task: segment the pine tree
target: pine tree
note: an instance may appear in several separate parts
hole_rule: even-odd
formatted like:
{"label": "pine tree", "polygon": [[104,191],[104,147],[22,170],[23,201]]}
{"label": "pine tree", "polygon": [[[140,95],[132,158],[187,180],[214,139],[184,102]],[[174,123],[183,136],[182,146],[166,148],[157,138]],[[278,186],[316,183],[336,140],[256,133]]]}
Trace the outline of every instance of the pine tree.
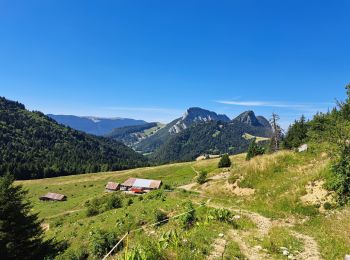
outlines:
{"label": "pine tree", "polygon": [[43,241],[43,231],[40,225],[41,223],[38,219],[37,214],[31,214],[32,205],[24,198],[27,192],[22,189],[22,187],[13,184],[13,177],[9,174],[6,175],[0,178],[0,259],[43,259],[47,257],[55,255],[57,245],[54,245],[52,241]]}
{"label": "pine tree", "polygon": [[231,165],[231,161],[228,154],[224,154],[221,158],[219,162],[218,167],[221,168],[230,167]]}
{"label": "pine tree", "polygon": [[283,141],[283,147],[287,148],[288,149],[296,148],[298,147],[307,141],[308,136],[307,135],[309,127],[305,117],[304,114],[300,119],[295,121],[289,128],[287,133]]}

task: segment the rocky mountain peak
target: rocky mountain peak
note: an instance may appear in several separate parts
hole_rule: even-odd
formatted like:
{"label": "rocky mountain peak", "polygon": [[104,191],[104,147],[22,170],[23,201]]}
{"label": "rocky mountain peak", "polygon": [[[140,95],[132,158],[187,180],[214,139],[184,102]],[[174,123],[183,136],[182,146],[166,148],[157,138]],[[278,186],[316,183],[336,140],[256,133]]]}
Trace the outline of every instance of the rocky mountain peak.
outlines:
{"label": "rocky mountain peak", "polygon": [[[265,124],[259,121],[260,120],[256,117],[254,112],[250,110],[251,111],[246,111],[241,114],[234,119],[235,120],[240,122],[245,123],[252,126],[264,126]],[[261,117],[261,121],[265,121],[262,119],[264,119],[267,121],[265,118]]]}
{"label": "rocky mountain peak", "polygon": [[227,122],[231,120],[225,115],[221,115],[214,112],[197,107],[192,107],[188,109],[187,110],[184,114],[169,130],[170,133],[178,133],[185,129],[189,127],[193,124],[198,122],[219,121]]}

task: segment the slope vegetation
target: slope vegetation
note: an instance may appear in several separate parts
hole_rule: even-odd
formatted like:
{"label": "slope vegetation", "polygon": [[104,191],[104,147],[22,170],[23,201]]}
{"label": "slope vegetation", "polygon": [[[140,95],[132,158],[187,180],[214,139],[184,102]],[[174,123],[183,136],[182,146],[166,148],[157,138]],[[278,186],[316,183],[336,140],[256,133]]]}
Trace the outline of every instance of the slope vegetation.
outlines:
{"label": "slope vegetation", "polygon": [[123,169],[146,165],[146,159],[121,143],[111,140],[86,134],[58,124],[52,119],[39,112],[31,112],[25,109],[24,105],[8,100],[4,98],[0,98],[0,174],[9,171],[14,174],[17,179],[26,179],[48,177],[89,172],[97,172],[103,170],[114,170]]}
{"label": "slope vegetation", "polygon": [[211,121],[204,123],[195,124],[179,133],[168,138],[166,142],[149,157],[154,161],[163,163],[168,162],[189,161],[194,159],[203,154],[220,154],[224,153],[233,154],[241,153],[247,150],[250,141],[243,137],[248,133],[252,135],[265,137],[269,135],[269,133],[265,127],[251,125],[237,120],[234,120],[230,122]]}
{"label": "slope vegetation", "polygon": [[[29,190],[29,198],[33,202],[35,211],[39,212],[45,223],[47,238],[54,237],[59,240],[67,239],[70,248],[59,259],[76,258],[80,255],[101,258],[129,230],[137,230],[130,233],[126,242],[114,252],[113,259],[123,259],[132,255],[143,255],[151,259],[214,259],[218,258],[233,259],[286,259],[288,253],[289,259],[342,259],[350,250],[350,240],[348,234],[350,227],[350,214],[349,207],[327,209],[324,213],[319,210],[318,205],[307,205],[301,199],[307,192],[306,188],[310,182],[324,179],[329,170],[329,157],[312,149],[308,153],[299,154],[284,151],[274,154],[257,157],[247,162],[244,154],[232,156],[233,167],[224,169],[217,169],[218,159],[182,163],[106,173],[79,175],[40,180],[18,181]],[[167,187],[178,188],[171,191],[162,190],[136,197],[129,197],[121,193],[112,194],[104,192],[104,186],[109,181],[121,182],[130,177],[138,177],[162,180]],[[37,197],[49,191],[62,193],[68,196],[68,200],[62,203],[40,202]],[[184,221],[188,218],[174,218],[179,214],[187,211],[189,202],[193,204],[195,221],[184,226]],[[122,204],[113,209],[106,208],[104,202],[115,195],[120,197]],[[208,181],[201,185],[196,182],[197,173],[204,170],[208,172]],[[96,202],[100,205],[95,216],[87,216],[88,208]],[[152,226],[163,215],[172,218],[160,225]],[[254,190],[250,193],[238,192],[245,189]]]}
{"label": "slope vegetation", "polygon": [[115,140],[120,141],[127,145],[131,147],[133,147],[138,143],[148,137],[151,136],[161,129],[163,126],[162,124],[154,122],[150,123],[149,123],[136,126],[128,126],[117,128],[116,128],[110,133],[106,135],[106,137],[111,138]]}

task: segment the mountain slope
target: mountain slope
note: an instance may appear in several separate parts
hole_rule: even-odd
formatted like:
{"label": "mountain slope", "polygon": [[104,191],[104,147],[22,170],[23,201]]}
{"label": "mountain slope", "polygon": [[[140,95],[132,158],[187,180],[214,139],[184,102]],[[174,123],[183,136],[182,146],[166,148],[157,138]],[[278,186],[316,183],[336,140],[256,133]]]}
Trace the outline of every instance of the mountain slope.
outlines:
{"label": "mountain slope", "polygon": [[146,159],[121,143],[106,138],[89,135],[64,126],[57,123],[52,119],[39,112],[31,112],[25,109],[24,105],[0,97],[0,175],[8,170],[14,174],[17,179],[24,179],[48,177],[80,173],[123,169],[146,165]]}
{"label": "mountain slope", "polygon": [[262,125],[255,126],[236,120],[229,122],[221,122],[213,121],[195,124],[179,133],[170,137],[165,143],[149,157],[154,161],[160,163],[186,161],[193,160],[200,155],[205,154],[220,154],[224,153],[235,154],[246,151],[249,145],[250,141],[243,137],[247,133],[255,136],[268,137],[268,130]]}
{"label": "mountain slope", "polygon": [[192,107],[194,108],[189,108],[185,113],[182,118],[177,121],[175,125],[172,126],[169,130],[170,133],[178,133],[196,123],[202,122],[217,121],[227,122],[231,120],[225,115],[216,114],[216,113],[211,111],[196,107]]}
{"label": "mountain slope", "polygon": [[135,145],[135,149],[144,153],[148,153],[153,152],[166,142],[172,136],[179,133],[195,124],[203,122],[218,121],[227,122],[231,120],[225,115],[219,115],[214,112],[200,108],[194,107],[195,108],[190,108],[184,113],[183,117],[174,120],[158,131],[153,135],[141,141]]}
{"label": "mountain slope", "polygon": [[154,122],[151,123],[144,124],[142,125],[132,126],[128,126],[114,129],[111,133],[105,135],[106,137],[111,138],[115,140],[120,141],[129,146],[132,147],[139,142],[144,139],[152,135],[164,126],[162,124]]}
{"label": "mountain slope", "polygon": [[102,136],[111,132],[113,129],[121,127],[130,126],[141,125],[147,123],[146,121],[126,118],[111,118],[89,117],[82,117],[71,115],[57,115],[49,114],[48,116],[57,121],[58,123],[63,124],[72,128],[78,130],[91,134],[98,135]]}

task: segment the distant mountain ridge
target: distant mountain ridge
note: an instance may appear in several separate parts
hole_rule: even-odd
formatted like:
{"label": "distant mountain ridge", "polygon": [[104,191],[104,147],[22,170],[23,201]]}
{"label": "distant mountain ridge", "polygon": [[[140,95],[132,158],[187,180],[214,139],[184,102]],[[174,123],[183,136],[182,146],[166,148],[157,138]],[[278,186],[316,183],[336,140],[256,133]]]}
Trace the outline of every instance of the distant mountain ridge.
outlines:
{"label": "distant mountain ridge", "polygon": [[[256,117],[254,111],[248,111],[244,112],[232,120],[225,115],[219,115],[214,112],[200,108],[194,107],[187,110],[182,117],[174,120],[152,135],[142,140],[133,147],[138,151],[144,153],[156,153],[151,156],[156,162],[163,162],[178,161],[192,159],[200,152],[228,152],[235,153],[244,151],[247,147],[250,141],[245,140],[242,136],[247,133],[255,136],[270,137],[272,131],[268,120],[261,116]],[[184,146],[180,145],[184,139],[192,144],[192,146]],[[220,141],[212,142],[212,136],[220,136]],[[198,139],[198,133],[202,136]],[[201,141],[206,140],[206,144]],[[194,150],[191,151],[189,147]],[[169,154],[173,154],[171,157]]]}
{"label": "distant mountain ridge", "polygon": [[182,118],[178,119],[178,120],[169,130],[169,132],[174,133],[178,133],[187,128],[191,126],[192,124],[201,122],[218,121],[227,122],[231,120],[225,115],[221,115],[214,112],[197,107],[192,107],[187,110],[184,114]]}
{"label": "distant mountain ridge", "polygon": [[152,135],[136,144],[134,148],[138,151],[144,153],[148,153],[153,152],[161,146],[171,135],[179,133],[195,124],[203,122],[218,121],[222,121],[226,122],[231,120],[225,115],[218,115],[217,113],[204,109],[197,107],[192,107],[187,109],[183,116],[172,121]]}
{"label": "distant mountain ridge", "polygon": [[199,156],[205,154],[221,154],[225,153],[234,154],[240,153],[246,151],[251,141],[243,137],[248,133],[253,136],[266,137],[270,137],[270,129],[268,129],[263,126],[257,126],[237,120],[233,120],[229,122],[212,121],[195,124],[177,134],[169,136],[163,144],[150,155],[151,160],[158,163],[165,163],[185,161],[189,161],[193,160]]}
{"label": "distant mountain ridge", "polygon": [[125,169],[144,166],[148,164],[147,159],[130,148],[119,142],[113,140],[84,133],[59,124],[54,120],[40,112],[27,111],[23,104],[0,97],[0,176],[8,171],[14,175],[17,179],[27,179],[51,177],[90,172],[94,172]]}
{"label": "distant mountain ridge", "polygon": [[86,133],[102,136],[107,134],[113,131],[113,129],[128,126],[133,126],[146,124],[147,122],[143,120],[138,120],[127,118],[118,118],[120,117],[112,118],[106,118],[89,116],[85,116],[81,117],[82,116],[66,115],[60,115],[48,114],[48,116],[55,120],[59,123],[77,130],[82,131]]}

